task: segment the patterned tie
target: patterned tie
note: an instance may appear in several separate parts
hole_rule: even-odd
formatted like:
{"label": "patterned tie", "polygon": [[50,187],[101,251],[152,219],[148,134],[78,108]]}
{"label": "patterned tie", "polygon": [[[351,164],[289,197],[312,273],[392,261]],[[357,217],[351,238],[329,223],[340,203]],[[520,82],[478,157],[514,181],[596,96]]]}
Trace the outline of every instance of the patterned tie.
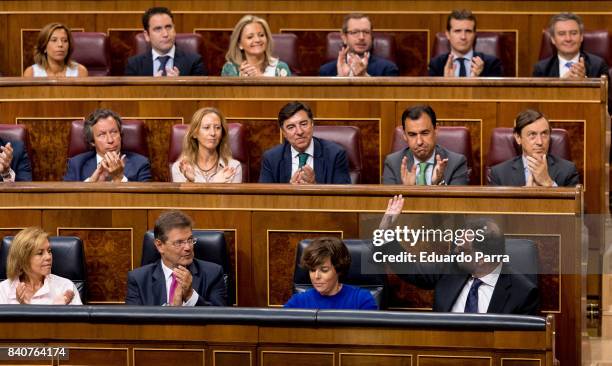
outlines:
{"label": "patterned tie", "polygon": [[467,75],[466,69],[464,61],[466,61],[466,58],[461,57],[456,59],[458,62],[459,60],[459,77],[466,77]]}
{"label": "patterned tie", "polygon": [[299,153],[298,156],[299,162],[298,169],[300,169],[304,167],[305,166],[309,156],[307,153]]}
{"label": "patterned tie", "polygon": [[426,185],[426,171],[429,164],[430,163],[424,162],[420,162],[422,163],[418,163],[419,169],[419,170],[416,181],[416,185]]}
{"label": "patterned tie", "polygon": [[569,70],[571,67],[574,63],[575,62],[569,61],[565,64],[565,68],[566,66]]}
{"label": "patterned tie", "polygon": [[165,56],[158,56],[158,58],[157,58],[160,62],[160,66],[158,70],[162,72],[161,75],[163,76],[167,76],[166,65],[168,61],[170,58],[171,57],[167,55]]}
{"label": "patterned tie", "polygon": [[483,282],[479,278],[474,278],[468,294],[468,295],[464,311],[466,313],[478,313],[478,289]]}
{"label": "patterned tie", "polygon": [[169,292],[169,299],[168,303],[171,304],[173,304],[173,302],[175,291],[178,285],[178,282],[176,281],[176,277],[174,273],[170,276],[172,276],[172,279]]}

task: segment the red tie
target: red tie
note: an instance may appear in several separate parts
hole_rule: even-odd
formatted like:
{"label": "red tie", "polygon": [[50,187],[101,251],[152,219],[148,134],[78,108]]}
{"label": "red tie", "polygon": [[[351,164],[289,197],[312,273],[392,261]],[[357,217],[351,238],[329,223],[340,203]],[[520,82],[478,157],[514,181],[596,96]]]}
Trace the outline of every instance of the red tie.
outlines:
{"label": "red tie", "polygon": [[177,287],[178,283],[177,283],[175,274],[174,273],[170,276],[172,276],[172,279],[170,287],[169,296],[169,303],[172,304],[173,302],[175,291]]}

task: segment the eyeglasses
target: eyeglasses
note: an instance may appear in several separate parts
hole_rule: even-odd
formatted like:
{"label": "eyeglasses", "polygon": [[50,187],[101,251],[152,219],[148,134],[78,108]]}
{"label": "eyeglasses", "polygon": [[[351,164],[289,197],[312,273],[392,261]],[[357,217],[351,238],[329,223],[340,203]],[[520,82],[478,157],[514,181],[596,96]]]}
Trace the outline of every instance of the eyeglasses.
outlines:
{"label": "eyeglasses", "polygon": [[191,237],[185,240],[179,240],[171,242],[167,242],[176,248],[178,248],[182,247],[186,245],[193,246],[196,244],[197,240],[196,238]]}
{"label": "eyeglasses", "polygon": [[351,36],[356,36],[360,34],[363,34],[363,36],[367,36],[371,35],[371,30],[349,30],[348,29],[347,34]]}

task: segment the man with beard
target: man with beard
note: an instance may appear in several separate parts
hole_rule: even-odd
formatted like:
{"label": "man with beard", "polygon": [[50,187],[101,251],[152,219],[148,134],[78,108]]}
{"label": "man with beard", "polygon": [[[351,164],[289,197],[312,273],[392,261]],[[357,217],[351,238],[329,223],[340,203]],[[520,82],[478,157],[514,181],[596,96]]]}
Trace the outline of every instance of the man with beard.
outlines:
{"label": "man with beard", "polygon": [[351,77],[374,76],[399,76],[399,70],[394,63],[386,59],[377,57],[371,53],[372,43],[372,25],[369,17],[363,14],[353,13],[348,15],[344,18],[341,33],[341,37],[343,42],[343,46],[339,53],[336,61],[331,61],[320,67],[320,76],[334,76]]}
{"label": "man with beard", "polygon": [[[431,263],[389,263],[390,267],[400,278],[421,288],[434,290],[434,298],[433,311],[444,312],[521,314],[536,315],[539,307],[539,294],[537,286],[524,275],[514,272],[509,263],[503,263],[495,258],[503,258],[505,253],[505,237],[499,226],[492,219],[475,219],[467,222],[464,226],[465,232],[469,230],[480,235],[466,236],[452,244],[454,254],[463,253],[472,257],[472,261],[444,263],[439,262]],[[401,213],[404,203],[402,195],[390,199],[387,209],[379,227],[380,230],[388,230]],[[405,250],[396,240],[382,245],[385,254],[395,255]],[[483,256],[494,260],[476,259],[476,252],[481,252]]]}

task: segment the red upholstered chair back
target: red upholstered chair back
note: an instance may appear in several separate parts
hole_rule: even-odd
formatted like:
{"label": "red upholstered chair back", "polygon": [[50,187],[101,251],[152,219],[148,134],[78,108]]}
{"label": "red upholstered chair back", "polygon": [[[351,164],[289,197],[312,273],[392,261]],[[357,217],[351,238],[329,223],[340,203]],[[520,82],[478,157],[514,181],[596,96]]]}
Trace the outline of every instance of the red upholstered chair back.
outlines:
{"label": "red upholstered chair back", "polygon": [[301,71],[300,60],[298,53],[297,36],[292,33],[281,33],[277,34],[272,34],[273,43],[274,47],[273,51],[273,55],[288,64],[293,75],[300,75]]}
{"label": "red upholstered chair back", "polygon": [[[175,42],[178,48],[185,52],[190,53],[196,53],[201,55],[204,61],[204,43],[201,35],[194,33],[177,33],[176,36]],[[146,41],[143,32],[138,32],[134,37],[134,44],[133,53],[134,55],[144,53],[149,49],[149,45]]]}
{"label": "red upholstered chair back", "polygon": [[[229,141],[232,154],[232,157],[241,163],[243,182],[249,182],[249,172],[250,160],[247,147],[246,127],[239,123],[228,123]],[[168,156],[170,177],[171,175],[171,166],[178,159],[182,152],[183,140],[189,128],[189,124],[178,124],[172,126]]]}
{"label": "red upholstered chair back", "polygon": [[[489,150],[487,156],[485,167],[485,171],[488,185],[490,182],[490,175],[491,167],[510,159],[521,154],[521,148],[516,142],[513,135],[513,128],[505,127],[499,127],[493,129],[491,137]],[[567,160],[571,160],[571,152],[568,133],[565,129],[552,128],[551,139],[549,149],[549,153]]]}
{"label": "red upholstered chair back", "polygon": [[358,184],[361,182],[362,160],[362,150],[360,132],[360,128],[353,126],[327,126],[315,125],[314,130],[314,136],[326,140],[334,142],[343,147],[346,152],[349,164],[349,173],[352,184]]}
{"label": "red upholstered chair back", "polygon": [[[584,51],[597,55],[603,58],[609,66],[612,64],[612,53],[610,47],[610,42],[609,35],[607,30],[594,30],[592,31],[585,31],[582,47]],[[543,59],[553,55],[554,46],[553,46],[549,35],[547,31],[543,29],[540,48],[539,59]]]}
{"label": "red upholstered chair back", "polygon": [[[437,144],[451,151],[464,155],[466,158],[468,166],[468,177],[471,185],[477,185],[478,183],[475,175],[472,171],[474,165],[473,162],[471,140],[469,131],[466,127],[460,126],[437,126]],[[403,138],[403,131],[402,126],[397,126],[394,133],[391,152],[395,152],[409,147]]]}
{"label": "red upholstered chair back", "polygon": [[27,130],[25,126],[17,124],[0,124],[0,137],[5,141],[19,141],[23,143],[25,147],[31,164],[33,164],[33,161],[30,147],[28,137]]}
{"label": "red upholstered chair back", "polygon": [[[500,38],[500,34],[495,32],[477,32],[477,36],[475,44],[475,51],[494,56],[502,60],[502,54]],[[435,38],[433,47],[432,58],[444,53],[449,52],[450,48],[449,42],[444,32],[437,32]]]}
{"label": "red upholstered chair back", "polygon": [[111,70],[110,43],[106,34],[98,32],[73,32],[74,46],[73,59],[87,68],[89,76],[106,76],[110,75]]}
{"label": "red upholstered chair back", "polygon": [[[392,34],[377,32],[373,32],[373,39],[372,54],[391,61],[397,64],[396,59],[396,50],[395,39]],[[339,32],[331,32],[327,34],[326,55],[326,62],[337,59],[339,51],[341,50],[343,43]]]}
{"label": "red upholstered chair back", "polygon": [[[149,155],[144,122],[140,120],[123,120],[122,129],[122,151],[128,151],[140,154],[148,157]],[[85,140],[84,127],[84,120],[76,120],[71,122],[71,127],[69,136],[68,157],[70,158],[74,156],[92,149],[87,144]]]}

